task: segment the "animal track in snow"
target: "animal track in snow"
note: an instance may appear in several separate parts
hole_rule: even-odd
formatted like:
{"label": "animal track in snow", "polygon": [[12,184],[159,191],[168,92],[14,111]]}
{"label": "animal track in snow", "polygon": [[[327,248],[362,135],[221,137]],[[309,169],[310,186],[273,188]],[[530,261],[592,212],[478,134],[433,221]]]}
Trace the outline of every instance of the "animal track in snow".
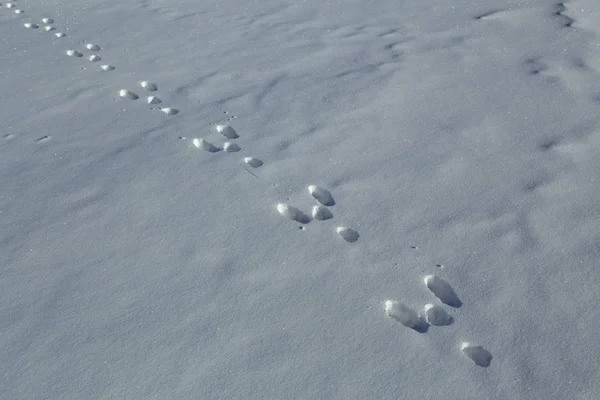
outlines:
{"label": "animal track in snow", "polygon": [[293,206],[282,203],[277,204],[277,211],[283,216],[294,221],[302,223],[306,223],[310,222],[310,218],[300,210]]}
{"label": "animal track in snow", "polygon": [[99,56],[95,55],[91,55],[88,59],[90,60],[88,61],[95,62],[99,61],[102,59]]}
{"label": "animal track in snow", "polygon": [[27,28],[32,29],[36,29],[40,26],[34,23],[24,23],[24,27]]}
{"label": "animal track in snow", "polygon": [[473,361],[478,366],[486,368],[490,366],[492,358],[493,358],[490,352],[486,350],[481,346],[474,346],[467,342],[463,342],[461,345],[461,349],[463,353]]}
{"label": "animal track in snow", "polygon": [[14,4],[10,3],[6,3],[5,6],[7,8],[14,8],[15,6]]}
{"label": "animal track in snow", "polygon": [[100,68],[105,71],[110,71],[116,69],[112,66],[107,64],[103,65]]}
{"label": "animal track in snow", "polygon": [[162,102],[158,97],[154,96],[148,96],[147,100],[148,104],[158,104]]}
{"label": "animal track in snow", "polygon": [[253,168],[257,168],[263,165],[263,161],[262,161],[259,159],[252,157],[245,157],[243,160],[245,163]]}
{"label": "animal track in snow", "polygon": [[359,238],[360,236],[358,232],[350,228],[342,226],[340,226],[336,228],[336,232],[346,241],[350,243],[356,242]]}
{"label": "animal track in snow", "polygon": [[58,38],[62,38],[66,36],[67,35],[61,32],[58,32],[54,34],[56,38],[57,37]]}
{"label": "animal track in snow", "polygon": [[91,51],[97,51],[101,50],[101,47],[97,45],[92,43],[88,43],[87,45],[86,43],[86,48]]}
{"label": "animal track in snow", "polygon": [[213,144],[201,138],[195,138],[197,139],[193,139],[193,145],[198,148],[209,152],[214,153],[220,151],[220,149]]}
{"label": "animal track in snow", "polygon": [[435,275],[428,275],[423,279],[426,285],[436,297],[438,297],[443,303],[448,305],[452,307],[458,308],[462,306],[462,303],[457,295],[449,283]]}
{"label": "animal track in snow", "polygon": [[231,142],[225,142],[223,146],[223,149],[227,152],[237,152],[241,150],[240,146],[235,143]]}
{"label": "animal track in snow", "polygon": [[155,83],[147,81],[143,81],[139,84],[148,91],[157,91],[158,89],[157,85]]}
{"label": "animal track in snow", "polygon": [[331,211],[327,208],[321,205],[317,205],[312,207],[312,217],[316,220],[320,221],[327,220],[333,218],[333,215]]}
{"label": "animal track in snow", "polygon": [[175,115],[179,113],[179,110],[176,109],[171,107],[164,107],[166,108],[162,108],[159,110],[165,114],[170,115]]}
{"label": "animal track in snow", "polygon": [[239,138],[239,136],[235,130],[231,127],[228,125],[217,125],[216,128],[217,132],[229,139],[235,139]]}
{"label": "animal track in snow", "polygon": [[399,301],[387,300],[384,304],[384,308],[387,315],[391,318],[397,321],[403,325],[420,333],[425,333],[428,329],[428,324],[413,310]]}
{"label": "animal track in snow", "polygon": [[66,53],[69,56],[75,57],[79,58],[83,56],[83,54],[75,50],[67,50]]}
{"label": "animal track in snow", "polygon": [[453,318],[446,312],[446,310],[439,306],[436,306],[432,304],[426,304],[424,308],[425,310],[425,318],[428,323],[435,326],[442,326],[449,325],[453,322]]}
{"label": "animal track in snow", "polygon": [[44,26],[44,31],[48,32],[52,31],[56,29],[55,27],[51,25],[46,25],[48,26]]}
{"label": "animal track in snow", "polygon": [[24,11],[20,9],[17,9],[15,10],[14,11],[15,14],[20,14],[24,13]]}
{"label": "animal track in snow", "polygon": [[50,24],[54,23],[54,20],[50,18],[42,18],[41,21],[45,24]]}
{"label": "animal track in snow", "polygon": [[125,98],[127,98],[132,100],[136,100],[140,97],[138,95],[131,91],[123,89],[119,91],[119,96]]}
{"label": "animal track in snow", "polygon": [[330,192],[323,188],[319,187],[315,185],[309,185],[308,188],[309,193],[320,203],[326,206],[332,206],[336,204]]}

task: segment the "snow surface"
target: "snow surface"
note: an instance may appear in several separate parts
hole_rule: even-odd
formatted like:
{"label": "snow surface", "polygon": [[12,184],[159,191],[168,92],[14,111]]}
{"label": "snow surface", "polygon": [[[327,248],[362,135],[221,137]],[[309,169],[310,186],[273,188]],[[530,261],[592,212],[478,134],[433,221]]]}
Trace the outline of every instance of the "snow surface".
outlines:
{"label": "snow surface", "polygon": [[[247,0],[167,1],[16,0],[0,7],[0,85],[3,95],[0,128],[0,399],[593,399],[600,393],[599,346],[600,162],[600,4],[595,0],[552,1],[546,0],[301,1]],[[427,321],[425,304],[443,308],[452,324],[411,329],[397,320]]]}

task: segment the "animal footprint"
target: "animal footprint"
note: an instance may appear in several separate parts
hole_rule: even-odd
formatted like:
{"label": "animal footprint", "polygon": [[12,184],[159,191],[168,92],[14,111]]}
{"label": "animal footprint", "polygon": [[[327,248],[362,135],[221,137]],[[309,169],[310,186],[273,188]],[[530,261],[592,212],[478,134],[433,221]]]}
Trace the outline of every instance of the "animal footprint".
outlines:
{"label": "animal footprint", "polygon": [[481,346],[474,346],[467,342],[461,343],[461,348],[462,352],[474,362],[478,366],[486,368],[490,366],[492,358],[493,358],[490,352],[486,350]]}
{"label": "animal footprint", "polygon": [[136,100],[140,97],[138,95],[131,91],[123,89],[119,91],[119,96],[125,98],[127,98],[132,100]]}
{"label": "animal footprint", "polygon": [[155,96],[149,96],[147,99],[148,104],[158,104],[162,102],[163,101],[159,98]]}
{"label": "animal footprint", "polygon": [[158,89],[156,84],[152,82],[146,81],[142,81],[140,84],[142,87],[149,91],[157,91]]}
{"label": "animal footprint", "polygon": [[74,50],[67,50],[66,53],[69,56],[75,57],[79,58],[83,56],[83,54],[78,51]]}
{"label": "animal footprint", "polygon": [[106,65],[102,65],[100,68],[105,71],[110,71],[116,69],[112,66],[107,64]]}
{"label": "animal footprint", "polygon": [[86,48],[91,51],[99,51],[101,49],[100,46],[96,45],[97,44],[88,43],[87,45],[86,43]]}
{"label": "animal footprint", "polygon": [[434,275],[429,275],[424,278],[425,285],[431,290],[433,294],[437,297],[444,303],[452,307],[458,308],[462,306],[462,303],[457,295],[449,283],[442,279]]}
{"label": "animal footprint", "polygon": [[243,160],[245,163],[253,168],[257,168],[263,165],[263,161],[262,161],[259,159],[252,157],[245,157]]}
{"label": "animal footprint", "polygon": [[220,149],[213,144],[209,142],[204,139],[200,139],[196,138],[197,139],[193,139],[193,145],[198,148],[210,152],[214,153],[219,151]]}
{"label": "animal footprint", "polygon": [[327,220],[333,218],[333,215],[331,211],[327,208],[321,205],[317,205],[312,208],[312,216],[315,220],[324,221],[322,220]]}
{"label": "animal footprint", "polygon": [[26,28],[33,29],[37,29],[39,26],[37,24],[33,23],[24,23],[24,27]]}
{"label": "animal footprint", "polygon": [[315,185],[309,185],[308,188],[309,193],[320,203],[326,206],[333,206],[335,203],[331,194],[328,190],[324,189]]}
{"label": "animal footprint", "polygon": [[441,326],[450,325],[453,321],[453,319],[442,307],[431,304],[427,304],[424,308],[425,308],[425,318],[428,323],[435,326]]}
{"label": "animal footprint", "polygon": [[225,142],[223,146],[224,150],[227,152],[237,152],[241,150],[240,146],[235,143],[231,142]]}
{"label": "animal footprint", "polygon": [[336,232],[346,241],[351,243],[355,242],[359,239],[359,235],[360,236],[358,232],[350,228],[342,226],[336,228]]}
{"label": "animal footprint", "polygon": [[88,59],[90,60],[88,61],[95,62],[99,61],[102,59],[99,56],[95,55],[91,55]]}
{"label": "animal footprint", "polygon": [[228,125],[218,125],[215,127],[218,133],[229,139],[235,139],[239,138],[239,136],[235,130],[231,127]]}
{"label": "animal footprint", "polygon": [[298,208],[283,203],[279,203],[277,207],[278,212],[283,216],[289,219],[302,223],[306,223],[310,222],[310,218],[300,210]]}
{"label": "animal footprint", "polygon": [[428,324],[412,309],[398,301],[387,300],[384,304],[385,311],[388,316],[405,326],[414,330],[420,333],[425,333],[428,329]]}
{"label": "animal footprint", "polygon": [[168,115],[175,115],[179,113],[179,110],[176,109],[171,107],[160,108],[161,112],[162,112]]}

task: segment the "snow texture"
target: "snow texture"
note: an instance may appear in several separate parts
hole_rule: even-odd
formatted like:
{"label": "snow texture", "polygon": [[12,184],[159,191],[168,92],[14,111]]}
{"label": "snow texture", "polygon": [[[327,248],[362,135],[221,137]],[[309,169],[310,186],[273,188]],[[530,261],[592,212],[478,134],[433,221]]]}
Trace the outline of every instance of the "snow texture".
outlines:
{"label": "snow texture", "polygon": [[0,115],[0,399],[457,399],[593,399],[600,393],[598,300],[600,239],[600,1],[519,0],[331,1],[244,0],[168,1],[17,0],[0,6],[0,84],[4,95]]}

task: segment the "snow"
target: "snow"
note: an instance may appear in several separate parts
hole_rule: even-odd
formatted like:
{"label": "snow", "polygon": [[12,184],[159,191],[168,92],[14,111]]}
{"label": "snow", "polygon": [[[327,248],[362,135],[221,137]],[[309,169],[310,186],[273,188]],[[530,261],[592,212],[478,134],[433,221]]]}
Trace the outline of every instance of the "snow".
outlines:
{"label": "snow", "polygon": [[102,2],[17,0],[0,7],[0,86],[4,95],[0,115],[0,399],[591,399],[600,392],[598,317],[600,213],[598,172],[600,168],[600,4],[591,0],[556,1],[536,0],[326,2],[257,0]]}

